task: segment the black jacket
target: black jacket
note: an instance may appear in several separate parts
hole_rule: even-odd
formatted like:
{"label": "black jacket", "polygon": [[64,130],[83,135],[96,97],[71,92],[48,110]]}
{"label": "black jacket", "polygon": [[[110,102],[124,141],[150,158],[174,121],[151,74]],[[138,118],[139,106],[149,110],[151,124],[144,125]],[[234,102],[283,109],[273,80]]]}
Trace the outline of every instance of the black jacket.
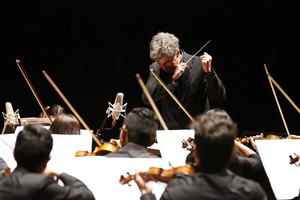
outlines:
{"label": "black jacket", "polygon": [[[222,82],[219,78],[214,70],[208,74],[203,70],[201,60],[198,55],[196,56],[188,62],[185,71],[181,77],[176,82],[172,78],[172,74],[167,73],[155,62],[151,64],[150,69],[153,69],[155,74],[161,79],[168,88],[175,96],[189,114],[192,117],[205,112],[213,106],[218,107],[226,98],[225,88]],[[169,129],[186,129],[190,121],[189,117],[180,107],[165,89],[156,79],[151,73],[146,83],[146,86],[153,100],[156,104],[166,124]],[[182,62],[187,62],[191,56],[183,51],[183,58]],[[143,92],[142,97],[143,102],[147,105],[149,105],[149,101]]]}
{"label": "black jacket", "polygon": [[63,187],[56,182],[53,177],[49,176],[39,173],[32,173],[21,167],[17,167],[12,173],[4,177],[0,182],[0,199],[3,200],[50,200],[54,199],[57,200],[61,199],[66,200],[94,200],[95,198],[93,194],[87,187],[83,182],[72,176],[65,173],[61,173],[60,179],[64,185]]}

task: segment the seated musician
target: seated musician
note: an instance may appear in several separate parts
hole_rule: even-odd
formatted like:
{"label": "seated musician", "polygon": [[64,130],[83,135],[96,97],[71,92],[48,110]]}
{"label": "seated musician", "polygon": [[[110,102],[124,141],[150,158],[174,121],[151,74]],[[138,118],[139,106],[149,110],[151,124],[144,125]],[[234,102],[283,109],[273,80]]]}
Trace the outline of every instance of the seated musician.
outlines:
{"label": "seated musician", "polygon": [[45,111],[51,119],[51,122],[50,120],[46,115],[44,112],[41,112],[38,117],[33,117],[21,118],[20,121],[20,125],[24,126],[28,124],[35,124],[39,125],[50,126],[51,124],[55,119],[58,116],[66,113],[65,109],[61,106],[57,104],[52,104],[54,105],[48,106],[45,109]]}
{"label": "seated musician", "polygon": [[[230,170],[236,174],[246,178],[251,179],[259,183],[262,187],[268,196],[268,200],[277,200],[272,189],[269,179],[263,166],[263,164],[259,155],[254,149],[256,149],[255,147],[251,148],[240,142],[236,138],[235,143],[235,150],[233,151],[233,155],[229,162],[228,167]],[[217,108],[218,109],[212,109],[206,112],[209,113],[213,113],[217,115],[221,118],[228,119],[228,121],[231,117],[225,110]],[[190,153],[186,158],[186,162],[190,163],[195,161]],[[254,138],[261,137],[261,135],[256,136],[251,136]]]}
{"label": "seated musician", "polygon": [[[167,185],[160,198],[165,200],[170,199],[174,200],[191,199],[217,199],[230,200],[234,199],[253,200],[267,200],[266,194],[260,184],[254,181],[235,174],[226,167],[231,158],[234,148],[234,141],[236,137],[237,128],[235,123],[230,119],[226,119],[214,113],[205,113],[195,118],[195,121],[191,122],[190,126],[195,132],[195,136],[194,140],[195,146],[193,150],[197,172],[189,176],[172,179]],[[157,198],[152,191],[153,189],[150,181],[153,181],[152,177],[144,176],[142,171],[135,175],[135,181],[141,193],[141,200],[153,200]]]}
{"label": "seated musician", "polygon": [[[66,112],[65,108],[60,105],[56,104],[52,104],[54,105],[48,106],[46,107],[45,110],[51,118],[55,118],[57,116],[61,114],[65,114]],[[46,117],[44,112],[41,112],[39,116],[39,117],[44,118],[48,117],[47,116]]]}
{"label": "seated musician", "polygon": [[61,134],[76,135],[80,135],[81,126],[80,123],[76,117],[72,114],[59,114],[52,123],[49,128],[52,132],[54,134]]}
{"label": "seated musician", "polygon": [[[20,131],[16,139],[14,151],[14,155],[17,165],[13,172],[5,176],[0,182],[0,200],[9,199],[19,200],[40,199],[73,200],[77,199],[84,200],[94,200],[95,198],[91,191],[82,181],[75,177],[63,172],[57,172],[47,168],[47,164],[50,159],[50,155],[53,145],[53,139],[50,131],[47,129],[39,125],[26,125],[23,130]],[[59,180],[62,182],[63,186],[57,181]]]}
{"label": "seated musician", "polygon": [[137,107],[127,114],[126,118],[124,118],[123,124],[120,130],[119,141],[112,139],[110,142],[117,143],[120,147],[118,151],[109,153],[104,156],[109,157],[117,157],[138,158],[158,158],[160,157],[147,151],[147,147],[150,147],[156,140],[156,132],[158,128],[159,124],[158,118],[155,113],[151,110],[145,107]]}

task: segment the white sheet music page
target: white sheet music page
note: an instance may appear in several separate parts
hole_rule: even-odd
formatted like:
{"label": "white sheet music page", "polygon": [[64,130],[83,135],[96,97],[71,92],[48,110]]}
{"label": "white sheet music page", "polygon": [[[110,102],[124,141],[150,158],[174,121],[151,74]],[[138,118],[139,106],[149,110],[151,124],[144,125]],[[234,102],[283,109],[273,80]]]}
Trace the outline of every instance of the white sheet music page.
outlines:
{"label": "white sheet music page", "polygon": [[[136,184],[132,178],[128,180],[127,184],[121,184],[119,181],[123,175],[126,181],[130,175],[134,175],[135,172],[148,172],[150,167],[165,169],[169,168],[168,162],[160,158],[108,158],[104,156],[86,156],[82,157],[75,157],[63,163],[55,161],[48,164],[49,167],[53,169],[58,169],[63,171],[78,178],[84,182],[94,194],[96,200],[108,199],[115,200],[125,199],[136,200],[140,199],[141,194]],[[153,182],[153,194],[159,199],[166,186],[166,183],[160,182]]]}
{"label": "white sheet music page", "polygon": [[[52,134],[53,142],[53,147],[51,153],[51,158],[49,162],[60,162],[64,163],[67,159],[75,157],[77,151],[86,151],[90,152],[92,149],[92,137],[89,131],[82,129],[81,128],[80,135],[72,135],[56,134]],[[16,163],[14,159],[13,152],[15,145],[16,138],[19,133],[24,127],[19,125],[15,132],[16,133],[0,135],[0,156],[2,157],[12,170],[16,167]],[[45,128],[49,128],[46,125]]]}
{"label": "white sheet music page", "polygon": [[163,159],[168,160],[172,167],[177,167],[186,165],[185,161],[187,156],[190,152],[190,151],[185,148],[182,147],[182,141],[187,140],[190,136],[190,138],[194,138],[194,130],[186,129],[182,130],[158,130],[157,133],[157,142],[159,145],[161,156]]}
{"label": "white sheet music page", "polygon": [[277,199],[291,199],[298,196],[300,187],[300,168],[294,164],[290,164],[290,154],[293,158],[297,156],[294,154],[300,154],[300,140],[282,139],[276,139],[274,140],[256,140],[257,148],[270,181],[274,192]]}

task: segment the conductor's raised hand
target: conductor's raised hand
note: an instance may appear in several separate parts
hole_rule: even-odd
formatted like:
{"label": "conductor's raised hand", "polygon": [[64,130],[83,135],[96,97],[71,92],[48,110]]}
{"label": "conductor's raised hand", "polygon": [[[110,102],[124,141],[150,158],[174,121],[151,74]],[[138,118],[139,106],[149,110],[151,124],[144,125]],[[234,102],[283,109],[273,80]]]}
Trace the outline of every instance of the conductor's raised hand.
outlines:
{"label": "conductor's raised hand", "polygon": [[212,65],[211,67],[212,60],[212,56],[211,56],[205,52],[204,53],[204,54],[200,56],[200,57],[204,71],[207,73],[211,72],[211,71]]}

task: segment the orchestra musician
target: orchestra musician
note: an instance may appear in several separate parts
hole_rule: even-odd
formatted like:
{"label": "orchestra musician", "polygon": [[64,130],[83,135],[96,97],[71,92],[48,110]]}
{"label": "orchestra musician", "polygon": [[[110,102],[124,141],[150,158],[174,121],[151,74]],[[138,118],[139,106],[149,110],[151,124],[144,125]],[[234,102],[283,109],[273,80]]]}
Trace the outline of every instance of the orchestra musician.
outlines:
{"label": "orchestra musician", "polygon": [[[62,106],[57,104],[53,104],[53,105],[45,107],[45,112],[41,112],[38,117],[33,117],[21,118],[20,121],[21,122],[20,125],[36,124],[37,125],[50,126],[52,123],[56,118],[58,116],[66,113],[66,111]],[[45,114],[46,111],[48,115],[48,118]]]}
{"label": "orchestra musician", "polygon": [[[262,200],[267,200],[266,194],[260,184],[254,181],[235,174],[228,169],[227,165],[231,158],[234,148],[234,141],[236,137],[237,127],[235,123],[230,119],[225,119],[214,113],[206,113],[196,117],[189,127],[195,131],[195,139],[194,137],[195,147],[193,150],[197,171],[193,175],[173,179],[168,183],[160,198],[165,200],[202,199],[225,199]],[[137,172],[134,179],[141,193],[141,200],[153,200],[157,198],[152,192],[151,182],[151,177],[147,176],[145,177],[142,172]]]}
{"label": "orchestra musician", "polygon": [[80,123],[76,117],[72,114],[68,113],[69,114],[62,114],[58,115],[52,123],[49,128],[52,132],[52,134],[61,134],[76,135],[80,135],[81,126]]}
{"label": "orchestra musician", "polygon": [[159,124],[157,117],[153,111],[148,108],[144,107],[136,107],[131,110],[124,119],[123,124],[120,130],[119,140],[112,139],[111,142],[119,145],[120,148],[117,151],[109,153],[104,156],[109,157],[117,157],[138,158],[158,158],[158,156],[147,151],[147,147],[151,146],[156,140],[156,132],[158,128]]}
{"label": "orchestra musician", "polygon": [[[193,116],[203,113],[210,109],[213,106],[220,106],[221,103],[225,101],[226,97],[225,87],[215,71],[212,67],[212,56],[206,53],[205,53],[200,56],[193,56],[180,49],[179,40],[174,34],[163,32],[159,32],[153,36],[150,45],[150,57],[154,62],[150,65],[150,69],[164,82],[167,87],[177,98],[185,109]],[[191,119],[182,111],[164,88],[159,83],[151,72],[145,85],[154,101],[157,105],[166,124],[169,129],[186,129]],[[143,92],[142,97],[143,102],[147,105],[149,105],[149,101]]]}
{"label": "orchestra musician", "polygon": [[263,165],[261,158],[258,153],[244,144],[235,140],[235,147],[236,147],[231,160],[230,160],[228,168],[234,172],[235,173],[246,178],[253,180],[259,183],[262,187],[266,193],[268,197],[268,200],[276,200],[276,198],[273,190],[268,176]]}
{"label": "orchestra musician", "polygon": [[[59,115],[62,114],[66,114],[66,112],[65,108],[58,104],[54,104],[50,106],[47,106],[45,109],[45,110],[51,118],[55,118]],[[47,116],[46,117],[44,112],[41,112],[39,116],[39,117],[44,118],[48,117]]]}
{"label": "orchestra musician", "polygon": [[[14,157],[17,163],[17,166],[12,173],[5,176],[0,182],[0,199],[29,200],[47,199],[82,200],[94,200],[95,198],[90,189],[80,180],[75,177],[63,172],[58,172],[51,169],[47,168],[47,164],[50,159],[50,155],[53,145],[53,139],[49,130],[39,125],[26,125],[23,130],[20,131],[16,139],[14,151]],[[63,186],[58,182],[59,181],[63,182]]]}
{"label": "orchestra musician", "polygon": [[[258,153],[249,147],[235,139],[235,148],[232,157],[229,162],[228,167],[230,170],[236,174],[246,178],[251,179],[259,183],[262,187],[268,196],[268,200],[276,200],[276,198],[270,183],[270,181],[265,170],[261,159]],[[230,115],[224,109],[216,108],[206,112],[209,113],[213,113],[217,115],[221,118],[227,119],[231,119]],[[193,163],[194,161],[193,157],[191,152],[187,157],[186,160],[187,163]],[[259,137],[261,136],[253,136],[253,139]]]}

